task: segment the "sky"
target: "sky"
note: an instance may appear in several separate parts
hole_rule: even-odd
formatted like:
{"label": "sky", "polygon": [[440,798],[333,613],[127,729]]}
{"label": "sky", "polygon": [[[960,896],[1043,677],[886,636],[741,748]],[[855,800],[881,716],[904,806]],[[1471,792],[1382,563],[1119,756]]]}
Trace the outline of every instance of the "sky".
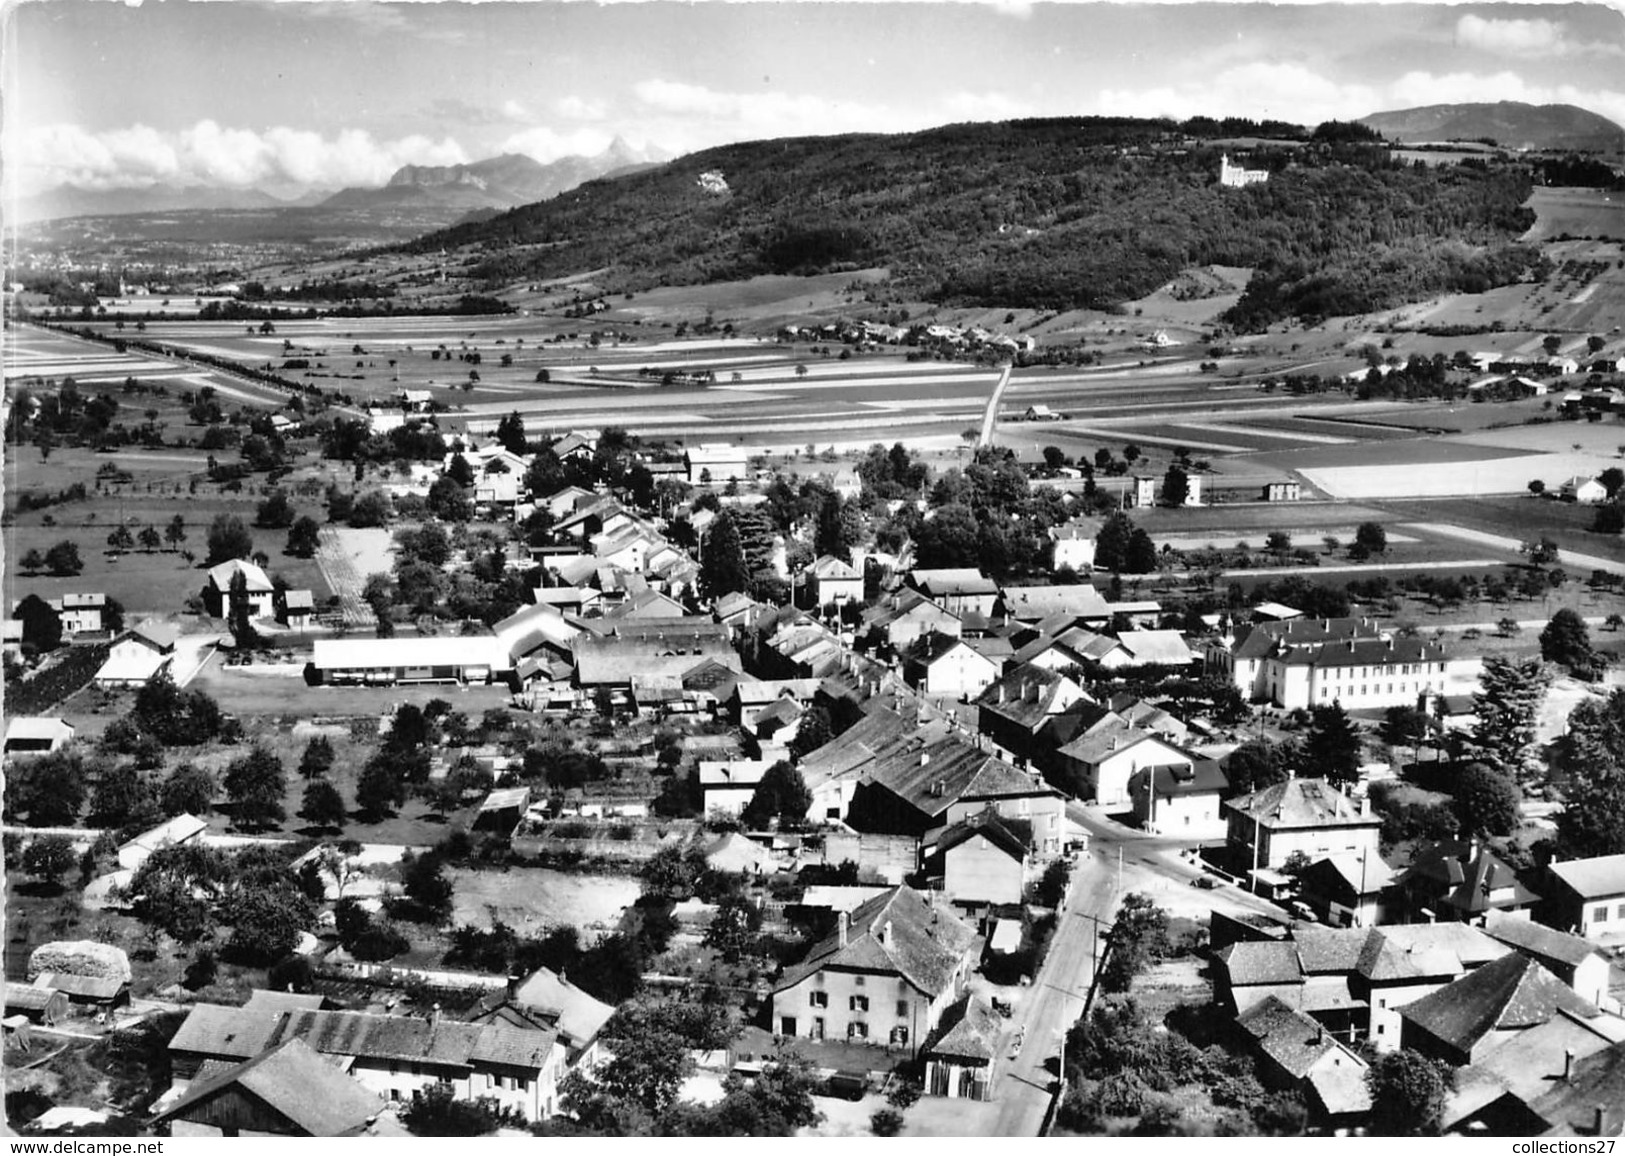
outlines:
{"label": "sky", "polygon": [[947,123],[1045,115],[1235,115],[1307,123],[1433,103],[1505,100],[1573,103],[1625,124],[1625,14],[1602,4],[1349,4],[940,2],[705,0],[695,3],[546,0],[505,3],[212,0],[25,0],[5,11],[3,149],[8,188],[23,196],[64,183],[100,189],[199,184],[262,188],[279,194],[381,183],[401,164],[450,164],[516,151],[543,161],[602,151],[616,137],[676,154],[737,140],[859,131],[905,131]]}

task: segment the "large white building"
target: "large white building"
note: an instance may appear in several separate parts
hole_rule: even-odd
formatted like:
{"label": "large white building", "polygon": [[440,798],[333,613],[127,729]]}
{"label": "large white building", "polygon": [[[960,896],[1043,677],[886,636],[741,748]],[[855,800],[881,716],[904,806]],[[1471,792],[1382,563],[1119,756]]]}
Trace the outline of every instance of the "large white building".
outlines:
{"label": "large white building", "polygon": [[1269,171],[1262,169],[1248,169],[1231,163],[1227,154],[1222,154],[1219,175],[1220,187],[1238,188],[1265,182],[1269,179]]}

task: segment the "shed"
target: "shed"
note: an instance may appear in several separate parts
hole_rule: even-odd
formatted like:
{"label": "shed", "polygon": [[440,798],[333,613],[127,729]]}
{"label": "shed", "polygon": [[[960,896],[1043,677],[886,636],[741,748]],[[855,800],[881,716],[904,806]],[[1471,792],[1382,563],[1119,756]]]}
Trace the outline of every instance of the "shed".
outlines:
{"label": "shed", "polygon": [[64,992],[51,988],[12,982],[6,982],[5,1015],[9,1017],[20,1014],[27,1017],[30,1022],[47,1026],[53,1025],[68,1014],[70,1000]]}

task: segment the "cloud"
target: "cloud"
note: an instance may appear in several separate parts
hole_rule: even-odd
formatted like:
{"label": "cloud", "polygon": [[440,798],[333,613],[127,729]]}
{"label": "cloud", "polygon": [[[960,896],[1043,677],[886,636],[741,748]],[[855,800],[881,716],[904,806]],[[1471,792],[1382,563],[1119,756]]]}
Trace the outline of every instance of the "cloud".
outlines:
{"label": "cloud", "polygon": [[551,106],[554,112],[561,118],[572,120],[603,120],[607,115],[608,110],[604,101],[572,94],[556,99]]}
{"label": "cloud", "polygon": [[992,92],[975,93],[967,92],[958,92],[947,97],[942,106],[954,119],[965,121],[994,121],[1027,118],[1037,115],[1037,109],[1029,103],[1002,93]]}
{"label": "cloud", "polygon": [[97,133],[69,124],[46,125],[6,136],[7,155],[16,165],[19,186],[35,191],[66,183],[94,189],[147,187],[155,183],[204,184],[238,187],[292,184],[325,187],[354,184],[381,185],[402,164],[457,164],[468,159],[461,146],[449,137],[437,141],[419,134],[381,142],[362,130],[347,129],[331,135],[279,126],[262,131],[225,126],[207,119],[181,130],[166,133],[141,124]]}
{"label": "cloud", "polygon": [[538,126],[511,135],[500,144],[499,150],[504,153],[523,153],[542,163],[550,163],[566,156],[594,156],[608,148],[613,138],[610,133],[594,128],[581,128],[566,133],[547,126]]}
{"label": "cloud", "polygon": [[1487,19],[1474,15],[1464,15],[1456,23],[1455,39],[1458,46],[1478,49],[1500,55],[1525,57],[1559,55],[1567,51],[1565,27],[1562,23],[1543,19]]}
{"label": "cloud", "polygon": [[768,137],[829,134],[854,131],[885,131],[903,127],[893,123],[897,113],[870,104],[815,95],[780,92],[744,93],[717,91],[698,85],[652,78],[633,85],[634,96],[651,111],[672,116],[705,118],[713,123],[705,128],[715,130],[730,129],[745,136]]}

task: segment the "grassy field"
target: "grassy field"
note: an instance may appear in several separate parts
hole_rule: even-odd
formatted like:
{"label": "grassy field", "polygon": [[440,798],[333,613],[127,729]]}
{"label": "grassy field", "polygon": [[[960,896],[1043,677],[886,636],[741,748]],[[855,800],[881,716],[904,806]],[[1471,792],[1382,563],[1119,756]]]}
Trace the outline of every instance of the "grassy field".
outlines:
{"label": "grassy field", "polygon": [[[1563,550],[1625,560],[1625,541],[1618,536],[1591,533],[1589,528],[1595,515],[1594,508],[1560,501],[1534,498],[1526,494],[1419,500],[1398,499],[1382,502],[1382,507],[1399,520],[1443,522],[1527,541],[1542,535],[1551,537]],[[1461,548],[1482,551],[1483,547],[1464,543]]]}
{"label": "grassy field", "polygon": [[1585,237],[1611,237],[1625,241],[1625,198],[1618,193],[1587,189],[1542,187],[1535,189],[1528,204],[1537,214],[1536,224],[1523,236],[1525,241],[1545,241],[1566,234]]}
{"label": "grassy field", "polygon": [[641,885],[635,877],[573,874],[540,868],[518,867],[499,872],[453,869],[447,873],[454,885],[454,923],[489,927],[495,921],[503,922],[522,935],[538,935],[546,928],[566,924],[581,928],[614,926],[624,908],[637,899]]}

